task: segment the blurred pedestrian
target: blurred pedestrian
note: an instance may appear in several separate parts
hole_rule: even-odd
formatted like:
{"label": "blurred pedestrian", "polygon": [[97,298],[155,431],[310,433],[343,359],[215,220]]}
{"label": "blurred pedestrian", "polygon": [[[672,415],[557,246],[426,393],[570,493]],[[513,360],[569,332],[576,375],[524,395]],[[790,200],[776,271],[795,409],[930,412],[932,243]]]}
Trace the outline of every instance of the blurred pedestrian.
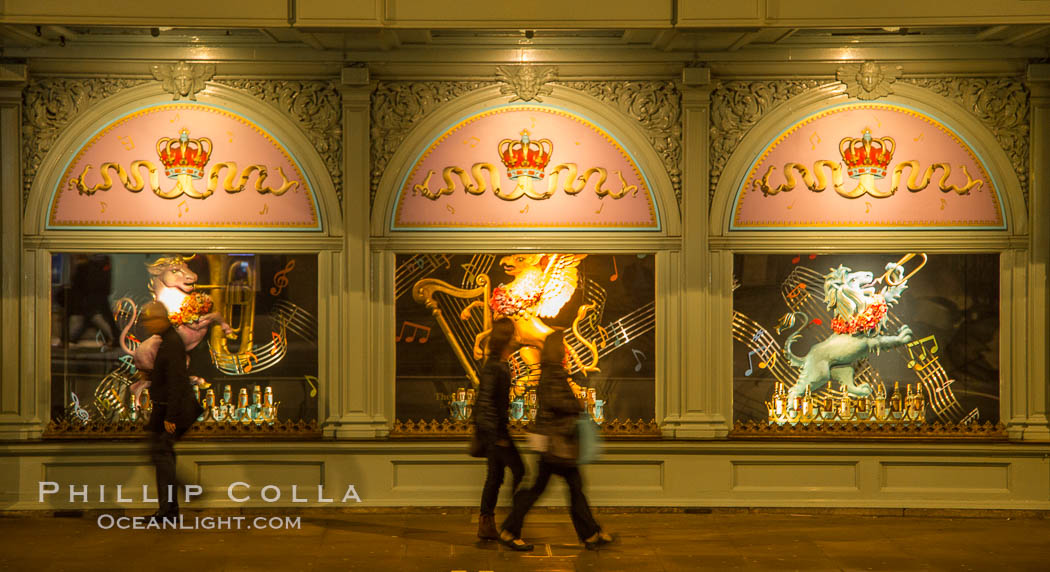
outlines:
{"label": "blurred pedestrian", "polygon": [[510,468],[513,479],[512,493],[519,487],[524,475],[524,464],[508,430],[508,416],[511,386],[511,372],[507,361],[512,352],[511,341],[514,334],[514,323],[507,317],[495,321],[487,341],[487,358],[480,375],[478,393],[474,407],[475,431],[484,448],[487,461],[487,474],[481,499],[478,534],[479,538],[495,540],[500,537],[495,525],[494,513],[499,490],[503,482],[506,468]]}
{"label": "blurred pedestrian", "polygon": [[159,507],[153,518],[177,518],[179,513],[174,444],[191,426],[204,409],[193,396],[187,370],[187,362],[185,344],[170,323],[167,310],[161,302],[153,301],[143,306],[140,322],[149,335],[160,335],[161,340],[150,376],[153,404],[149,423],[151,456],[156,469],[157,495]]}
{"label": "blurred pedestrian", "polygon": [[529,552],[534,547],[520,538],[524,517],[544,491],[553,473],[565,479],[569,492],[571,519],[579,540],[590,550],[613,541],[613,537],[602,530],[594,518],[583,491],[582,478],[577,465],[578,446],[577,423],[584,408],[569,386],[569,375],[565,367],[566,350],[563,332],[555,331],[545,339],[541,359],[541,373],[537,395],[538,407],[533,432],[541,436],[539,441],[543,442],[536,480],[531,488],[520,491],[515,495],[512,511],[503,523],[499,541],[510,549]]}

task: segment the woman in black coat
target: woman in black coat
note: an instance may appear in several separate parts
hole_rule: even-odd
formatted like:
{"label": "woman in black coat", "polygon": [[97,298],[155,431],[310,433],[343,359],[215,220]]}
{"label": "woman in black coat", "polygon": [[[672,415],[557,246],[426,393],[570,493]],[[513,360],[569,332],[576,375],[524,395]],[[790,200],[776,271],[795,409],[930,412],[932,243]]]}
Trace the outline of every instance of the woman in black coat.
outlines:
{"label": "woman in black coat", "polygon": [[541,373],[537,395],[538,407],[533,432],[542,435],[547,444],[540,458],[537,478],[532,487],[515,494],[513,510],[503,523],[500,538],[501,543],[514,550],[523,551],[532,550],[533,546],[520,539],[524,517],[545,489],[553,473],[564,478],[569,490],[571,508],[570,514],[577,535],[589,550],[613,541],[613,537],[603,531],[593,516],[583,491],[582,479],[576,462],[578,449],[577,421],[583,408],[569,385],[569,376],[565,368],[565,345],[563,333],[556,331],[546,338],[542,352]]}
{"label": "woman in black coat", "polygon": [[478,535],[482,539],[498,539],[499,535],[495,527],[494,512],[500,487],[503,483],[505,468],[510,467],[513,478],[513,489],[517,489],[524,475],[524,464],[508,432],[508,417],[511,376],[507,360],[511,353],[510,343],[514,333],[513,322],[507,318],[502,318],[494,322],[487,344],[487,358],[480,375],[478,393],[474,406],[475,430],[485,448],[488,469],[481,500]]}

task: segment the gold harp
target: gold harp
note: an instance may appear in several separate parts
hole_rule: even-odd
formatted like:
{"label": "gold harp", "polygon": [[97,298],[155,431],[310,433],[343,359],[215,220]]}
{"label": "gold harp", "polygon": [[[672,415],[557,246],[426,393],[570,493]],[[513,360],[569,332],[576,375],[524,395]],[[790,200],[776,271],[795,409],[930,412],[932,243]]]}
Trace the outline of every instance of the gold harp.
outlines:
{"label": "gold harp", "polygon": [[[478,274],[475,279],[477,287],[471,289],[459,288],[437,279],[426,278],[416,282],[412,289],[414,300],[424,304],[431,311],[450,344],[457,358],[461,363],[468,377],[474,385],[478,384],[478,363],[472,356],[480,349],[492,326],[492,315],[489,303],[490,293],[490,280],[486,274]],[[473,310],[479,306],[481,307],[479,316]]]}

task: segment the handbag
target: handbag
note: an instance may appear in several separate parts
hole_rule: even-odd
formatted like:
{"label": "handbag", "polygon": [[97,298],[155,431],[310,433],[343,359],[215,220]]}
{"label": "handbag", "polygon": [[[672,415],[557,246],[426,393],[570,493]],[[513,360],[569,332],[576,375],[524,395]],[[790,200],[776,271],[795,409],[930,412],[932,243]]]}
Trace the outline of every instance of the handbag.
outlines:
{"label": "handbag", "polygon": [[529,449],[539,453],[546,453],[550,445],[550,437],[547,435],[536,433],[530,433],[526,433],[526,438]]}
{"label": "handbag", "polygon": [[586,410],[580,414],[577,423],[578,450],[577,459],[577,464],[587,464],[592,463],[597,459],[601,452],[602,446],[600,433],[600,429]]}

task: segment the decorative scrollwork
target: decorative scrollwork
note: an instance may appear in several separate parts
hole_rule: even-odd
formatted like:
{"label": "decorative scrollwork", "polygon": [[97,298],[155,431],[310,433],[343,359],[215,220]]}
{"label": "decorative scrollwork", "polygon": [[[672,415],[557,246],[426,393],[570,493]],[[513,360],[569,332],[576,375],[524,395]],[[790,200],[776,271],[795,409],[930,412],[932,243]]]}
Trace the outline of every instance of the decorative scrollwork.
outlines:
{"label": "decorative scrollwork", "polygon": [[579,81],[575,82],[558,82],[558,84],[587,94],[618,109],[623,114],[638,122],[650,143],[659,155],[670,178],[677,201],[681,202],[682,121],[681,104],[681,93],[673,81]]}
{"label": "decorative scrollwork", "polygon": [[902,80],[924,88],[956,102],[981,121],[993,134],[1009,158],[1019,180],[1026,205],[1028,204],[1029,181],[1028,182],[1030,92],[1024,83],[1015,78],[913,78]]}
{"label": "decorative scrollwork", "polygon": [[96,103],[121,91],[146,83],[146,79],[125,79],[91,78],[86,79],[55,78],[30,81],[24,90],[22,142],[23,182],[23,205],[27,200],[32,183],[44,158],[68,123]]}
{"label": "decorative scrollwork", "polygon": [[[390,437],[465,437],[471,434],[474,428],[473,423],[467,420],[457,420],[446,419],[426,421],[395,420]],[[601,426],[601,434],[605,437],[644,438],[659,438],[661,434],[659,425],[654,419],[647,421],[641,419],[635,420],[621,420],[605,420]],[[524,436],[529,430],[529,423],[521,420],[511,420],[508,424],[508,430],[512,436]]]}
{"label": "decorative scrollwork", "polygon": [[414,124],[443,104],[467,93],[492,85],[492,82],[443,82],[437,81],[415,82],[375,82],[371,100],[371,179],[370,204],[374,201],[380,180],[388,165],[391,157],[400,146]]}
{"label": "decorative scrollwork", "polygon": [[[204,439],[220,437],[254,437],[268,439],[282,438],[299,439],[318,439],[323,435],[316,420],[287,420],[268,424],[226,422],[218,423],[196,423],[184,434],[187,439]],[[44,439],[143,439],[148,433],[148,422],[141,419],[136,421],[124,420],[111,421],[103,420],[94,420],[84,423],[64,419],[50,421],[43,434]]]}
{"label": "decorative scrollwork", "polygon": [[228,80],[217,80],[216,83],[246,92],[282,110],[297,123],[321,157],[331,177],[338,199],[342,203],[342,107],[337,82],[317,81]]}
{"label": "decorative scrollwork", "polygon": [[728,160],[743,138],[758,121],[774,107],[806,91],[819,87],[822,83],[815,80],[782,81],[731,81],[719,82],[711,94],[710,159],[710,196],[713,197],[718,182]]}
{"label": "decorative scrollwork", "polygon": [[853,438],[892,439],[936,439],[959,440],[963,439],[984,440],[1007,440],[1006,425],[988,422],[981,424],[946,423],[936,422],[926,425],[874,424],[859,424],[848,422],[839,422],[820,424],[779,425],[753,421],[742,422],[737,420],[728,437],[744,439],[794,438],[803,439],[848,437]]}

